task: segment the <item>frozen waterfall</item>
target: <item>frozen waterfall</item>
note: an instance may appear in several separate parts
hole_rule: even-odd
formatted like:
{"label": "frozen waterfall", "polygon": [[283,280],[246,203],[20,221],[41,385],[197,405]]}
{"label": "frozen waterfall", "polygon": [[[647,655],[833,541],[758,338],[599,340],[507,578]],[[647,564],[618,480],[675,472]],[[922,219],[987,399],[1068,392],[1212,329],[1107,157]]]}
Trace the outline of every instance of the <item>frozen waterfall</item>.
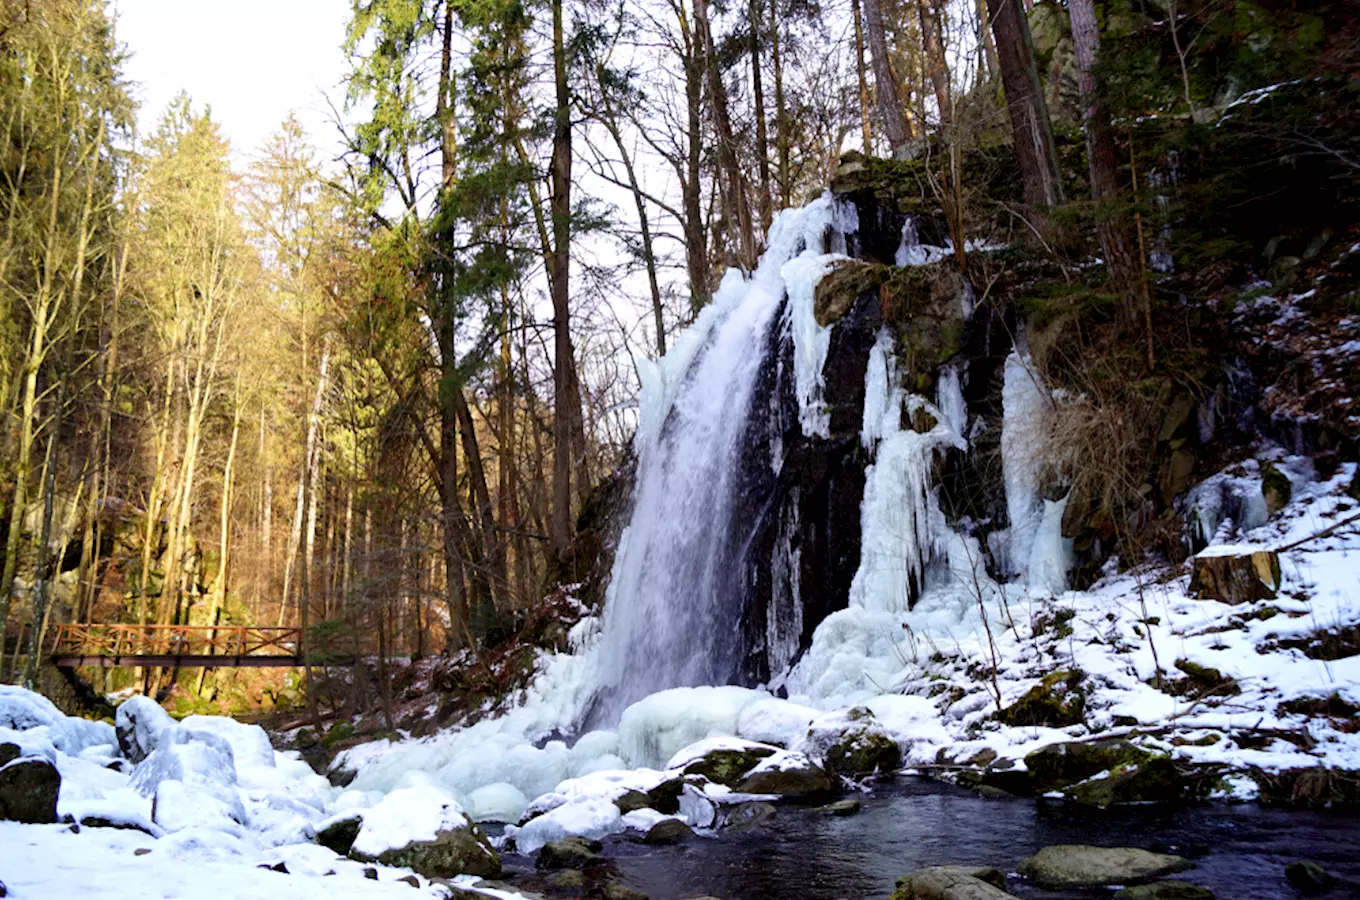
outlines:
{"label": "frozen waterfall", "polygon": [[635,441],[639,461],[633,517],[620,538],[607,596],[599,647],[596,704],[589,721],[613,725],[630,703],[669,687],[730,683],[740,664],[739,537],[733,532],[748,525],[733,514],[741,489],[737,472],[752,403],[765,401],[752,395],[786,299],[794,342],[795,379],[804,434],[826,432],[821,373],[831,330],[817,325],[812,310],[816,283],[845,251],[845,234],[855,228],[854,208],[828,194],[803,208],[781,212],[770,230],[768,248],[755,271],[746,277],[729,270],[712,302],[663,359],[644,368],[639,428]]}

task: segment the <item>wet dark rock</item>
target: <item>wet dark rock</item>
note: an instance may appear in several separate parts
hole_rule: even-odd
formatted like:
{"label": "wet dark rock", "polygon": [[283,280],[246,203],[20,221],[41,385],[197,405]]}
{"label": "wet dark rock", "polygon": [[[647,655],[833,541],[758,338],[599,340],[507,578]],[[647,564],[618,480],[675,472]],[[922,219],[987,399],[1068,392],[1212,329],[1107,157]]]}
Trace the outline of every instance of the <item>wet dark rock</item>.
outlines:
{"label": "wet dark rock", "polygon": [[326,774],[327,779],[332,786],[339,787],[348,787],[354,780],[358,776],[356,771],[340,768],[329,770]]}
{"label": "wet dark rock", "polygon": [[724,810],[722,828],[738,832],[754,828],[774,816],[776,812],[775,806],[761,801],[752,801],[733,806]]}
{"label": "wet dark rock", "polygon": [[578,896],[586,891],[588,885],[588,881],[584,873],[575,869],[565,869],[555,872],[549,879],[549,884],[551,888],[561,891],[578,895]]}
{"label": "wet dark rock", "polygon": [[1005,883],[1004,874],[997,869],[956,866],[942,866],[922,869],[898,880],[898,889],[889,900],[1004,900],[1013,896],[1004,891]]}
{"label": "wet dark rock", "polygon": [[582,869],[601,860],[600,853],[604,847],[599,841],[577,836],[571,836],[561,840],[549,842],[540,849],[536,861],[537,868],[541,870],[564,869]]}
{"label": "wet dark rock", "polygon": [[0,767],[3,767],[17,758],[21,755],[20,749],[16,744],[10,743],[0,743]]}
{"label": "wet dark rock", "polygon": [[694,837],[694,832],[686,823],[677,819],[665,819],[652,826],[647,832],[643,838],[644,843],[656,845],[665,845],[681,843]]}
{"label": "wet dark rock", "polygon": [[78,824],[82,827],[140,831],[151,836],[155,836],[152,831],[142,824],[136,821],[116,819],[105,816],[90,815],[80,819]]}
{"label": "wet dark rock", "polygon": [[61,781],[60,775],[55,767],[45,759],[23,758],[11,762],[0,769],[0,820],[8,820],[30,824],[54,823],[58,821],[57,804]]}
{"label": "wet dark rock", "polygon": [[354,815],[331,823],[316,834],[316,842],[342,856],[348,855],[362,827],[363,819],[361,814]]}
{"label": "wet dark rock", "polygon": [[1021,864],[1018,872],[1041,886],[1050,888],[1089,887],[1117,884],[1128,885],[1152,881],[1193,867],[1193,863],[1179,856],[1153,853],[1136,848],[1100,847],[1081,845],[1058,845],[1044,848]]}
{"label": "wet dark rock", "polygon": [[366,879],[377,881],[378,879],[378,872],[376,868],[372,867],[365,867],[363,870],[363,874]]}
{"label": "wet dark rock", "polygon": [[640,809],[649,808],[650,802],[647,793],[635,790],[629,790],[612,800],[614,804],[621,814],[626,814]]}
{"label": "wet dark rock", "polygon": [[1160,881],[1147,884],[1128,887],[1117,892],[1114,896],[1114,900],[1215,900],[1213,892],[1200,886],[1181,881]]}
{"label": "wet dark rock", "polygon": [[1328,889],[1334,885],[1336,879],[1321,866],[1315,862],[1309,861],[1298,861],[1285,866],[1285,876],[1290,885],[1304,893],[1319,893]]}

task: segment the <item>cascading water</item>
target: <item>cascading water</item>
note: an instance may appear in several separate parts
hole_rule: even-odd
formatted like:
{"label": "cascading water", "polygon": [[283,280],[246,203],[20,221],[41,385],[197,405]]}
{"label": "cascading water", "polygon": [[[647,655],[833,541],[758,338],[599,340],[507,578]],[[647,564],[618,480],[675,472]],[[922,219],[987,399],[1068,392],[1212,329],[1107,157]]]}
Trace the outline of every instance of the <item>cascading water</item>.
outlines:
{"label": "cascading water", "polygon": [[[741,537],[733,531],[751,526],[734,513],[743,500],[738,466],[753,404],[768,402],[752,393],[773,346],[770,329],[784,323],[792,329],[800,420],[804,433],[825,433],[826,414],[821,398],[821,367],[826,355],[829,330],[817,325],[812,309],[815,284],[845,249],[845,232],[855,230],[853,208],[828,194],[801,209],[782,212],[770,230],[768,249],[748,279],[730,270],[712,301],[666,357],[642,370],[642,397],[636,445],[639,460],[633,517],[621,536],[607,594],[599,654],[596,702],[588,721],[599,724],[613,724],[631,702],[668,687],[730,683],[741,664]],[[788,299],[788,319],[778,315]]]}

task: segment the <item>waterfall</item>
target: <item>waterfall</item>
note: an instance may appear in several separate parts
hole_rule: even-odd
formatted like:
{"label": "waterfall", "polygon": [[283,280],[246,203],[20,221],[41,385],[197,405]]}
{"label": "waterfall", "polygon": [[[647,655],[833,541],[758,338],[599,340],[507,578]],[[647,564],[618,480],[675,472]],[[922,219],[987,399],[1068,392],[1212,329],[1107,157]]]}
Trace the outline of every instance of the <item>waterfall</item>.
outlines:
{"label": "waterfall", "polygon": [[[589,722],[612,725],[631,702],[669,687],[730,683],[741,661],[740,537],[733,532],[749,525],[733,512],[743,499],[739,473],[747,424],[755,404],[768,402],[752,395],[773,346],[770,330],[783,324],[785,304],[793,333],[795,374],[803,433],[825,434],[827,416],[822,397],[822,373],[831,330],[817,325],[813,311],[815,284],[845,250],[845,234],[853,232],[857,220],[852,206],[827,194],[802,209],[782,211],[769,232],[768,247],[753,274],[727,273],[713,300],[663,359],[641,368],[642,396],[635,446],[639,458],[633,516],[620,538],[606,598],[599,648],[596,701]],[[774,651],[782,657],[791,652],[784,646]]]}

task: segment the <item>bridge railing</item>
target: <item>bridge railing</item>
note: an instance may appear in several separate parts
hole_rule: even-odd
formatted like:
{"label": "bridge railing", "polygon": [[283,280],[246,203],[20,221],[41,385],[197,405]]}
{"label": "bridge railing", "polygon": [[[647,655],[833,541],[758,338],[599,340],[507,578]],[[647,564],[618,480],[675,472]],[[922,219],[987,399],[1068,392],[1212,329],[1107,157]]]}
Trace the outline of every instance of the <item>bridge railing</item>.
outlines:
{"label": "bridge railing", "polygon": [[110,624],[65,624],[56,626],[47,652],[54,657],[92,657],[117,658],[146,656],[223,657],[276,657],[295,658],[301,655],[301,630],[297,628],[220,625],[216,626]]}

